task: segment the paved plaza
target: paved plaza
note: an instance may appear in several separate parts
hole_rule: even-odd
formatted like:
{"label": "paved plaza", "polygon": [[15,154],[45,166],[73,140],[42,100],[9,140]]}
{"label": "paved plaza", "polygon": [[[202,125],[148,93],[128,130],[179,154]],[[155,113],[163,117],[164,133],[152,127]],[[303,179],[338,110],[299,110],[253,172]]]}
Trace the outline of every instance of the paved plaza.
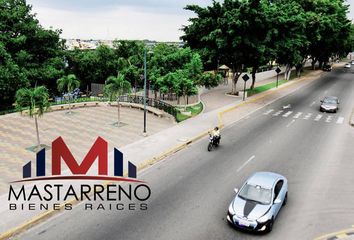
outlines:
{"label": "paved plaza", "polygon": [[[118,127],[113,124],[117,122],[117,108],[108,106],[97,106],[84,108],[74,109],[71,115],[65,111],[48,112],[38,120],[41,143],[50,146],[52,141],[60,136],[62,137],[72,152],[77,161],[81,161],[88,151],[98,136],[102,137],[109,143],[109,151],[115,147],[119,148],[143,138],[142,134],[143,128],[143,111],[136,109],[121,107],[121,120],[124,126]],[[19,113],[8,114],[0,117],[0,145],[1,153],[0,170],[1,174],[0,189],[0,194],[7,192],[8,182],[21,179],[22,166],[29,161],[35,159],[35,153],[26,149],[36,145],[36,135],[34,119],[24,116]],[[168,118],[160,118],[151,114],[147,114],[147,131],[150,136],[175,124],[173,120]],[[51,156],[51,149],[46,152],[47,158]]]}

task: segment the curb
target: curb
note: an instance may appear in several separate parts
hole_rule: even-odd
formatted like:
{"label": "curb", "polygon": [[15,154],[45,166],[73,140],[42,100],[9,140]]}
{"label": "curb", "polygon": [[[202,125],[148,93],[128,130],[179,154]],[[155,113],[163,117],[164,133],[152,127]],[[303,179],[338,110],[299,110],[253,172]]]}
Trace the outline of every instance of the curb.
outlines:
{"label": "curb", "polygon": [[354,127],[354,108],[353,108],[349,122],[350,125]]}
{"label": "curb", "polygon": [[[82,201],[79,201],[74,198],[60,204],[59,210],[55,210],[51,209],[34,217],[28,221],[19,226],[15,227],[4,233],[0,234],[0,240],[4,240],[23,232],[24,231],[60,212],[64,207],[64,205],[70,203],[73,205],[75,205]],[[204,131],[197,135],[191,138],[186,142],[175,146],[152,158],[144,161],[137,166],[137,170],[142,170],[146,168],[179,151],[185,148],[189,145],[208,135],[209,131]],[[246,104],[251,103],[267,96],[271,94],[280,89],[289,87],[295,83],[302,82],[308,79],[305,75],[303,78],[296,81],[290,81],[280,86],[272,91],[266,91],[259,96],[255,95],[255,97],[253,97],[221,111],[217,113],[218,125],[221,130],[224,126],[222,119],[224,114],[240,107]],[[106,186],[112,182],[108,181],[101,185]],[[126,177],[128,173],[124,173],[124,177]],[[316,76],[316,80],[317,78],[320,76]],[[354,127],[354,121],[353,124]]]}
{"label": "curb", "polygon": [[315,240],[330,240],[341,239],[345,239],[350,237],[354,237],[354,224],[352,228],[345,229],[340,231],[327,234],[321,236],[314,239]]}

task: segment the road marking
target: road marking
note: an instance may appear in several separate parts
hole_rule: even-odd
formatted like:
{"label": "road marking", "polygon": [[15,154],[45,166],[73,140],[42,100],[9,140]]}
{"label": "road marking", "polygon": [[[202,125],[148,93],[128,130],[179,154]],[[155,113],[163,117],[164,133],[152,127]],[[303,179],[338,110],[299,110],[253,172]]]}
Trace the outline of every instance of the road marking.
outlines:
{"label": "road marking", "polygon": [[274,111],[274,109],[271,109],[266,112],[262,114],[267,115]]}
{"label": "road marking", "polygon": [[293,119],[292,120],[288,125],[287,123],[286,127],[288,127],[296,121]]}
{"label": "road marking", "polygon": [[293,118],[297,119],[298,118],[302,115],[302,112],[299,112],[295,114]]}
{"label": "road marking", "polygon": [[340,117],[338,118],[336,123],[338,124],[342,124],[344,121],[344,117]]}
{"label": "road marking", "polygon": [[314,100],[310,105],[311,108],[316,102]]}
{"label": "road marking", "polygon": [[281,116],[286,117],[287,117],[293,113],[292,111],[289,111]]}
{"label": "road marking", "polygon": [[289,105],[283,106],[283,109],[286,109],[291,108],[291,104],[287,104]]}
{"label": "road marking", "polygon": [[317,121],[319,121],[322,117],[324,115],[318,114],[314,120]]}
{"label": "road marking", "polygon": [[307,113],[303,118],[304,120],[308,120],[312,115],[312,113]]}
{"label": "road marking", "polygon": [[332,116],[327,116],[326,120],[325,121],[325,122],[330,123],[333,118]]}
{"label": "road marking", "polygon": [[277,111],[277,112],[272,115],[274,116],[279,116],[283,111],[284,110],[281,110]]}
{"label": "road marking", "polygon": [[255,158],[255,155],[252,156],[243,164],[237,169],[237,172],[241,171],[247,164]]}

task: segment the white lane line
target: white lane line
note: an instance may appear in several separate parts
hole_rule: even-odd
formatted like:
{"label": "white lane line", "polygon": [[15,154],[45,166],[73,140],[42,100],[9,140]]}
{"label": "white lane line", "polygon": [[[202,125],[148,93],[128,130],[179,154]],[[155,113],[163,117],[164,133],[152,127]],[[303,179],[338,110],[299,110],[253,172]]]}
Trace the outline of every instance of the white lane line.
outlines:
{"label": "white lane line", "polygon": [[307,113],[303,118],[304,120],[308,120],[312,115],[312,113]]}
{"label": "white lane line", "polygon": [[279,116],[283,111],[284,110],[281,110],[277,111],[277,112],[272,115],[274,116]]}
{"label": "white lane line", "polygon": [[319,121],[322,117],[324,115],[318,114],[314,120],[315,121]]}
{"label": "white lane line", "polygon": [[296,119],[299,118],[302,114],[302,112],[299,112],[297,113],[292,117]]}
{"label": "white lane line", "polygon": [[325,122],[330,123],[332,121],[333,117],[332,116],[328,116],[325,121]]}
{"label": "white lane line", "polygon": [[344,117],[340,117],[338,118],[336,123],[338,124],[342,124],[344,121]]}
{"label": "white lane line", "polygon": [[244,163],[237,169],[237,172],[241,171],[247,164],[255,158],[255,155],[252,156]]}
{"label": "white lane line", "polygon": [[291,108],[291,104],[287,104],[289,105],[283,106],[283,109],[286,109]]}
{"label": "white lane line", "polygon": [[316,102],[314,100],[310,105],[311,108]]}
{"label": "white lane line", "polygon": [[266,112],[262,114],[264,115],[267,115],[274,111],[274,109],[271,109]]}
{"label": "white lane line", "polygon": [[288,127],[294,123],[295,121],[293,118],[292,121],[288,124],[285,126]]}
{"label": "white lane line", "polygon": [[286,117],[287,117],[293,113],[292,111],[289,111],[281,116]]}

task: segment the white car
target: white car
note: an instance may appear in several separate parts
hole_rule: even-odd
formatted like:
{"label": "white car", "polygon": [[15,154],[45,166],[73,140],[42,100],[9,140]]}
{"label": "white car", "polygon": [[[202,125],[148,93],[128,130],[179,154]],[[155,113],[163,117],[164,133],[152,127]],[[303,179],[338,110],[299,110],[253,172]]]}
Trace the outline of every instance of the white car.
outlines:
{"label": "white car", "polygon": [[288,184],[287,180],[284,176],[270,172],[257,172],[250,177],[241,188],[240,190],[235,189],[236,195],[229,206],[227,217],[227,222],[236,228],[252,231],[261,231],[270,232],[272,229],[274,221],[282,207],[286,205],[288,193]]}
{"label": "white car", "polygon": [[345,64],[345,68],[351,68],[351,64],[350,63],[346,63],[348,64]]}

